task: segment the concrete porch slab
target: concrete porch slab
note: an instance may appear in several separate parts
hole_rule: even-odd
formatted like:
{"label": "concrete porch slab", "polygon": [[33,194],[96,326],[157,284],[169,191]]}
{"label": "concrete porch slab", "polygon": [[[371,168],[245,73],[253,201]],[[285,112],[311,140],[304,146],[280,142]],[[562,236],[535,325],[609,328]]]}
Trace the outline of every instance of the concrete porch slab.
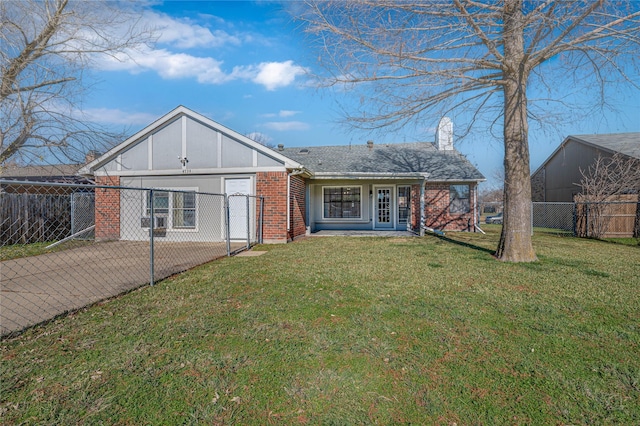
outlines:
{"label": "concrete porch slab", "polygon": [[322,230],[309,234],[313,237],[334,236],[363,237],[417,237],[418,235],[414,233],[407,231],[389,231],[369,230],[365,231],[345,230]]}

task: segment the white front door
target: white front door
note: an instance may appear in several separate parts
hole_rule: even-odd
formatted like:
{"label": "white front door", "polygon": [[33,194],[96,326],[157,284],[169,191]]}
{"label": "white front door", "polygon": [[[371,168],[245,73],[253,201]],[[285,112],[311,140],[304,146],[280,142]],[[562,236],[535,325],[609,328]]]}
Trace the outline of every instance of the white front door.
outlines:
{"label": "white front door", "polygon": [[374,225],[375,229],[392,229],[394,226],[393,203],[393,187],[375,187],[374,210]]}
{"label": "white front door", "polygon": [[247,197],[239,196],[232,196],[235,194],[240,194],[247,195],[251,194],[251,178],[240,178],[238,179],[225,179],[225,192],[228,196],[229,204],[229,233],[231,239],[239,239],[243,240],[247,239],[249,230],[248,224],[249,214],[247,206],[253,203],[247,203]]}

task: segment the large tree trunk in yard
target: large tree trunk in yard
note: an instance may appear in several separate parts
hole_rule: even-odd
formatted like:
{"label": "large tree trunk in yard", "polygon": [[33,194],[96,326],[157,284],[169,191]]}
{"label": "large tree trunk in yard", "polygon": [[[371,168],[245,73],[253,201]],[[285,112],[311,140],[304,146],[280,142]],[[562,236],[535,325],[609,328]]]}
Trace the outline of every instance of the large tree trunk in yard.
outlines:
{"label": "large tree trunk in yard", "polygon": [[532,244],[531,201],[531,193],[528,138],[527,103],[526,89],[529,70],[524,65],[524,50],[522,0],[506,0],[505,4],[503,40],[504,46],[505,66],[503,70],[504,116],[504,141],[505,153],[504,166],[505,170],[503,227],[496,255],[499,260],[512,262],[529,262],[537,260]]}

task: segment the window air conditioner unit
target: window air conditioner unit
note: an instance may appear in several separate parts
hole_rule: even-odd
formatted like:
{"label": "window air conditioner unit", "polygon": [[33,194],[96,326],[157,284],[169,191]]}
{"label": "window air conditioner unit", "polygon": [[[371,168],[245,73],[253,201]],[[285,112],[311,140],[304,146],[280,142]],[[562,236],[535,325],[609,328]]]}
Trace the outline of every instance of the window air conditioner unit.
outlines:
{"label": "window air conditioner unit", "polygon": [[[166,228],[166,225],[167,217],[163,216],[154,216],[154,229],[157,229]],[[150,228],[151,218],[147,216],[143,217],[141,217],[141,228]]]}

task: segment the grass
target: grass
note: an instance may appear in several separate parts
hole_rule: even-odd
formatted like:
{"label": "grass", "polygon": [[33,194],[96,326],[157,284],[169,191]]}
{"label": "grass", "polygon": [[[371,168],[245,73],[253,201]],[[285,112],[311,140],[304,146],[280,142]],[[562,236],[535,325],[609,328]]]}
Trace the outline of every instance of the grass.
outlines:
{"label": "grass", "polygon": [[1,344],[0,424],[397,424],[638,424],[640,420],[640,341],[640,252],[635,247],[543,234],[533,236],[540,261],[529,264],[503,264],[492,258],[500,227],[487,228],[487,235],[465,233],[402,239],[370,238],[312,238],[286,245],[258,247],[268,252],[262,256],[225,258],[159,283],[28,331]]}
{"label": "grass", "polygon": [[2,246],[0,246],[0,261],[39,255],[68,249],[74,247],[92,244],[92,240],[72,240],[48,249],[46,248],[57,241],[44,242],[25,244],[17,244]]}
{"label": "grass", "polygon": [[18,258],[39,255],[49,251],[45,248],[54,242],[39,242],[41,243],[21,244],[17,244],[5,246],[0,246],[0,261],[4,260],[8,260]]}
{"label": "grass", "polygon": [[626,238],[609,238],[603,239],[606,241],[617,244],[621,244],[631,246],[640,247],[640,238],[637,238],[630,237]]}

